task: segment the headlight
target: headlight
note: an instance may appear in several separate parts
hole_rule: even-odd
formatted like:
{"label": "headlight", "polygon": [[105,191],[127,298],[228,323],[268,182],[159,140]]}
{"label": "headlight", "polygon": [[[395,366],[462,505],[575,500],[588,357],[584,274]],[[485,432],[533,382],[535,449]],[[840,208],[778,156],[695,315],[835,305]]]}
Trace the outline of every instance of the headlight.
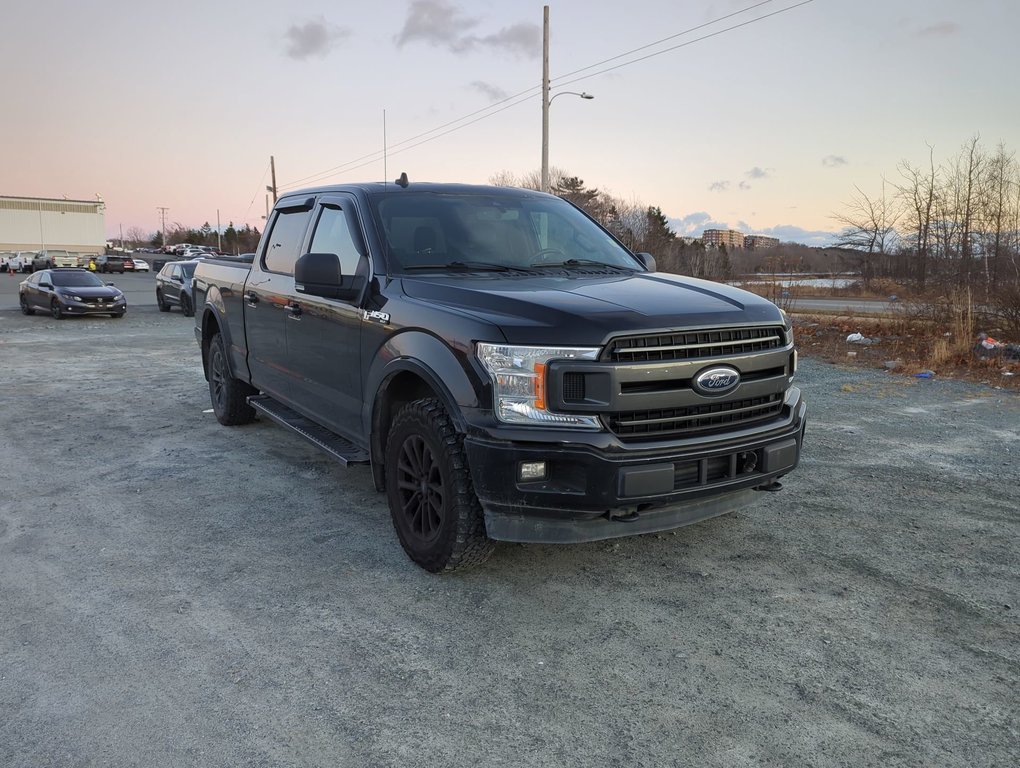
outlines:
{"label": "headlight", "polygon": [[73,301],[82,302],[83,300],[82,298],[73,294],[65,293],[62,294],[63,298]]}
{"label": "headlight", "polygon": [[498,420],[509,424],[542,425],[589,429],[601,429],[600,424],[596,416],[552,413],[546,401],[546,367],[551,360],[563,359],[596,360],[600,352],[599,348],[535,347],[478,343],[476,354],[491,377],[494,385],[495,410]]}

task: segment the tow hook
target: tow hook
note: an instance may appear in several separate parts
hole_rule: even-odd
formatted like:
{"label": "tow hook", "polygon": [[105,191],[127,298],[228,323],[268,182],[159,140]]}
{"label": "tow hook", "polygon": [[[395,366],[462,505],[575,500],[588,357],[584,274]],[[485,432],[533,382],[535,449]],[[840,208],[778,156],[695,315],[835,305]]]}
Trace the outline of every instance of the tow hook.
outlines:
{"label": "tow hook", "polygon": [[611,521],[620,522],[631,522],[635,521],[640,517],[636,508],[629,508],[631,509],[619,510],[608,510],[605,516]]}

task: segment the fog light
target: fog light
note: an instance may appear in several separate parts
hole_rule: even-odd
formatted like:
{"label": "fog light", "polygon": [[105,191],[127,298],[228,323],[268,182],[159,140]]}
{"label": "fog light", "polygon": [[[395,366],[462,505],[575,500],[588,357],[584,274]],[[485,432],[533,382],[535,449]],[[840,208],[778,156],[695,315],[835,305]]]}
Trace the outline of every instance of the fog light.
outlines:
{"label": "fog light", "polygon": [[547,469],[546,462],[542,461],[537,462],[521,462],[519,465],[519,480],[523,482],[541,480],[547,479]]}

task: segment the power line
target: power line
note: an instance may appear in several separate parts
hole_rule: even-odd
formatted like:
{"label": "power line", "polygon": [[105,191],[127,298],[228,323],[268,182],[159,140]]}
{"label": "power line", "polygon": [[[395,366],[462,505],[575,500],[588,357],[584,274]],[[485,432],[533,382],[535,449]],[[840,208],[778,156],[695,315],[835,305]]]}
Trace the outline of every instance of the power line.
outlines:
{"label": "power line", "polygon": [[[757,3],[650,43],[554,78],[558,88],[626,67],[687,46],[764,20],[810,3],[815,0],[806,0],[722,29],[665,49],[569,80],[563,79],[630,55],[758,8],[776,0],[762,0]],[[398,154],[442,137],[530,100],[536,94],[523,98],[519,98],[540,89],[542,85],[536,85],[441,125],[398,142],[390,147],[404,147],[388,154]],[[370,165],[378,161],[385,154],[381,149],[328,169],[281,185],[281,191],[300,186],[309,181],[318,181]],[[471,121],[467,119],[485,112]],[[412,144],[418,138],[423,139]]]}
{"label": "power line", "polygon": [[268,163],[263,173],[257,188],[242,220],[247,223],[249,211],[254,204],[254,200],[262,190],[266,176],[269,170],[269,166]]}
{"label": "power line", "polygon": [[558,84],[562,86],[568,85],[603,74],[671,52],[676,50],[717,36],[730,31],[735,30],[808,4],[815,0],[803,0],[798,3],[728,27],[650,54],[570,80]]}

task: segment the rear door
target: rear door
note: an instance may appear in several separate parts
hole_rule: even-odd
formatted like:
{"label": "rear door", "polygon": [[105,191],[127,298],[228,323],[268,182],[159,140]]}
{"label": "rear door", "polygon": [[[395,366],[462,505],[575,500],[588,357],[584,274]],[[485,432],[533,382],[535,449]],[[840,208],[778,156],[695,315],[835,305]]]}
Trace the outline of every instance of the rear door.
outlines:
{"label": "rear door", "polygon": [[[362,390],[360,345],[362,322],[361,295],[348,300],[331,299],[295,292],[286,324],[289,364],[298,398],[306,415],[338,432],[354,436],[360,433]],[[313,227],[307,252],[336,254],[339,258],[342,278],[355,278],[363,293],[368,279],[368,257],[363,230],[353,196],[340,193],[330,193],[319,198],[313,218]]]}
{"label": "rear door", "polygon": [[248,363],[254,385],[288,404],[294,404],[293,374],[288,367],[286,332],[290,306],[294,292],[294,265],[303,248],[315,198],[308,198],[288,204],[283,200],[275,210],[245,286],[243,294],[245,327],[248,351]]}

